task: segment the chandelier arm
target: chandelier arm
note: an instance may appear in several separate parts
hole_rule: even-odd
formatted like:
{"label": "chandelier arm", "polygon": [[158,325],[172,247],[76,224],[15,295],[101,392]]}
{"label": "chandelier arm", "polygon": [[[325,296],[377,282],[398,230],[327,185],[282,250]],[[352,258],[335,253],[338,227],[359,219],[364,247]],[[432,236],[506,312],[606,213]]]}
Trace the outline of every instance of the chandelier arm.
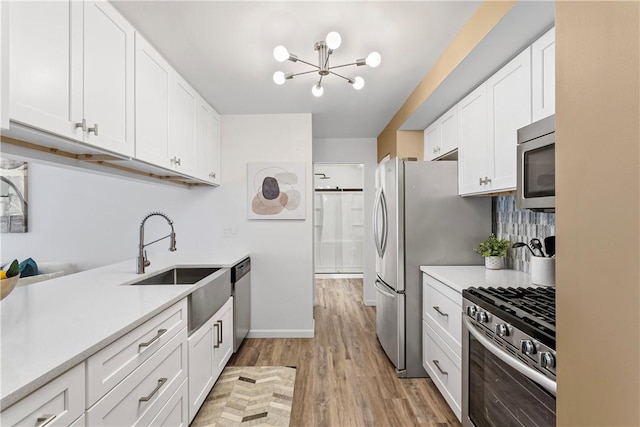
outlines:
{"label": "chandelier arm", "polygon": [[355,62],[351,63],[345,64],[334,66],[332,66],[327,69],[331,70],[336,68],[340,68],[355,65],[359,65],[359,63],[358,62]]}
{"label": "chandelier arm", "polygon": [[317,73],[317,70],[312,70],[304,72],[289,74],[290,78],[291,78],[302,75],[313,73]]}
{"label": "chandelier arm", "polygon": [[321,68],[319,66],[305,61],[301,59],[298,59],[297,62],[300,62],[313,67],[317,70]]}
{"label": "chandelier arm", "polygon": [[328,71],[331,72],[329,73],[346,80],[350,83],[353,83],[352,78],[346,77],[342,75],[336,73],[332,71]]}

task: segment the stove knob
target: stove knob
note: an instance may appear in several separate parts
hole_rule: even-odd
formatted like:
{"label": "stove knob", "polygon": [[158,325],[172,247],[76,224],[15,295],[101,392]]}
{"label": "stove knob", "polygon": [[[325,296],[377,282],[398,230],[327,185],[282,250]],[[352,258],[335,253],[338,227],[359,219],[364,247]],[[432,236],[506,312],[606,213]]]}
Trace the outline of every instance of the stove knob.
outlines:
{"label": "stove knob", "polygon": [[536,349],[534,343],[530,340],[521,340],[520,345],[522,354],[531,355],[536,353]]}
{"label": "stove knob", "polygon": [[508,336],[509,336],[509,331],[506,325],[504,324],[497,324],[495,330],[496,334],[501,337]]}
{"label": "stove knob", "polygon": [[543,368],[555,368],[555,359],[552,353],[548,352],[542,352],[541,355],[540,363]]}
{"label": "stove knob", "polygon": [[475,317],[477,311],[477,307],[475,306],[468,306],[466,309],[467,315],[473,318],[474,317]]}
{"label": "stove knob", "polygon": [[476,314],[476,321],[478,321],[480,323],[487,323],[488,321],[488,316],[486,312],[482,311],[478,311]]}

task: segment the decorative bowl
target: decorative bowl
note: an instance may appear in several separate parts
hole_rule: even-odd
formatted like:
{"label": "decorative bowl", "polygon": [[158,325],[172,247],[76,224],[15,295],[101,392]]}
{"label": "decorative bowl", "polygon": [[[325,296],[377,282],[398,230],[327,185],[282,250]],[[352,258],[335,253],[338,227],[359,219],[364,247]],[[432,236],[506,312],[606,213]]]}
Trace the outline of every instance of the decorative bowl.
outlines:
{"label": "decorative bowl", "polygon": [[20,275],[18,275],[8,278],[0,280],[0,300],[4,299],[5,297],[9,295],[16,286]]}

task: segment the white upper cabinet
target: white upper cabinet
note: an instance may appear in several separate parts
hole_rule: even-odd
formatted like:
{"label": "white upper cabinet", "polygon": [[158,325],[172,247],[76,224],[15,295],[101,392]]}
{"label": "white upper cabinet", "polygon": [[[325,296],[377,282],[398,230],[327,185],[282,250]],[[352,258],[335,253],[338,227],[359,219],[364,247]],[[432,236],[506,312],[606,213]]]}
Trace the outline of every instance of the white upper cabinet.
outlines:
{"label": "white upper cabinet", "polygon": [[136,68],[135,75],[135,110],[136,114],[135,129],[135,158],[167,168],[171,167],[169,149],[169,99],[170,81],[173,70],[165,60],[137,33],[135,40],[136,47],[135,64]]}
{"label": "white upper cabinet", "polygon": [[218,114],[204,100],[200,98],[197,103],[196,122],[196,165],[199,178],[215,184],[219,184],[219,137],[220,127]]}
{"label": "white upper cabinet", "polygon": [[484,82],[458,104],[458,113],[460,129],[460,140],[458,172],[459,191],[461,195],[475,193],[483,191],[488,173],[489,157],[490,148],[489,143],[488,120],[487,86]]}
{"label": "white upper cabinet", "polygon": [[531,123],[531,63],[530,48],[527,48],[487,81],[487,90],[489,110],[489,139],[493,141],[489,146],[489,169],[488,180],[486,184],[487,189],[493,192],[516,189],[517,141],[517,130]]}
{"label": "white upper cabinet", "polygon": [[425,160],[433,160],[450,153],[458,148],[459,140],[458,111],[458,106],[456,105],[439,118],[430,126],[424,131],[424,156]]}
{"label": "white upper cabinet", "polygon": [[169,118],[169,142],[170,152],[172,156],[170,160],[171,164],[177,171],[193,176],[197,175],[196,164],[196,154],[195,150],[196,144],[196,118],[198,94],[191,87],[186,81],[174,73],[170,89]]}
{"label": "white upper cabinet", "polygon": [[534,122],[551,115],[555,113],[555,28],[552,28],[532,45],[532,118]]}
{"label": "white upper cabinet", "polygon": [[10,2],[10,71],[11,75],[10,116],[12,120],[32,127],[96,146],[121,155],[132,156],[134,152],[134,63],[134,29],[106,2],[57,1],[53,2]]}
{"label": "white upper cabinet", "polygon": [[0,2],[0,129],[8,129],[9,125],[9,66],[9,27],[8,2]]}

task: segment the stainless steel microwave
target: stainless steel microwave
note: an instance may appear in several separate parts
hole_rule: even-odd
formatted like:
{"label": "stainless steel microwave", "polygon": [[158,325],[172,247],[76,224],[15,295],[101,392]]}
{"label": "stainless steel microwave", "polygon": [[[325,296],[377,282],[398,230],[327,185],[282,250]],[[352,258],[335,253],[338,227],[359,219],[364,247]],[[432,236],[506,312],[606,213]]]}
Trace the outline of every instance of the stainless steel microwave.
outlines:
{"label": "stainless steel microwave", "polygon": [[517,149],[517,181],[516,202],[517,208],[546,212],[555,212],[555,116],[553,115],[522,128],[517,131],[518,144]]}

